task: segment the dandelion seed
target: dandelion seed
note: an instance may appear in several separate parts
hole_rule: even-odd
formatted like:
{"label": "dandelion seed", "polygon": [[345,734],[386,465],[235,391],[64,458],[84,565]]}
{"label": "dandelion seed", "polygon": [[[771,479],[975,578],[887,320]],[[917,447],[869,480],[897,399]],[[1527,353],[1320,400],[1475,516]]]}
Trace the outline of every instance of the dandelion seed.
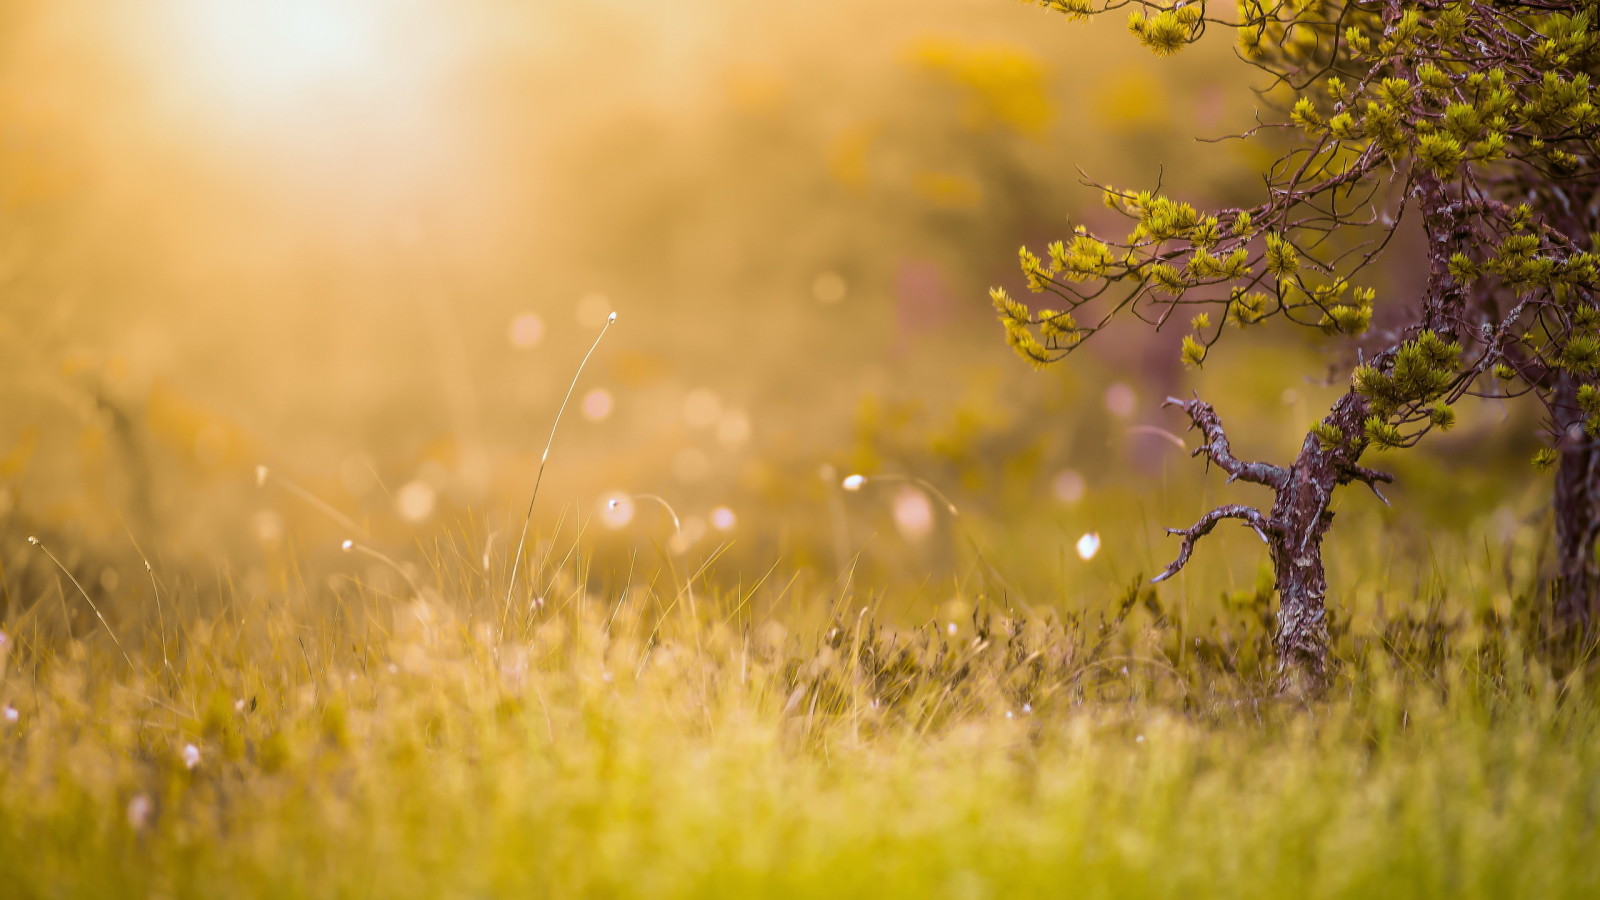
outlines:
{"label": "dandelion seed", "polygon": [[20,717],[19,711],[15,707],[8,703],[4,707],[0,713],[4,718],[6,722],[14,724],[19,721]]}
{"label": "dandelion seed", "polygon": [[341,544],[341,548],[343,552],[352,552],[355,546],[354,540],[346,539]]}
{"label": "dandelion seed", "polygon": [[1031,714],[1033,710],[1031,704],[1025,703],[1022,707],[1022,712],[1025,714]]}
{"label": "dandelion seed", "polygon": [[153,802],[147,794],[139,793],[131,798],[126,809],[126,816],[129,826],[136,831],[142,831],[147,825],[153,810]]}
{"label": "dandelion seed", "polygon": [[1097,532],[1089,532],[1080,537],[1076,544],[1076,552],[1085,561],[1090,560],[1096,556],[1101,546],[1101,538]]}
{"label": "dandelion seed", "polygon": [[720,506],[713,509],[710,514],[711,523],[714,528],[721,531],[728,531],[735,527],[737,520],[735,513],[729,508],[725,506]]}
{"label": "dandelion seed", "polygon": [[201,762],[201,753],[199,749],[195,744],[189,743],[184,746],[181,753],[182,760],[187,770],[194,770]]}
{"label": "dandelion seed", "polygon": [[858,491],[863,487],[866,482],[866,476],[859,474],[852,474],[843,479],[841,486],[848,491]]}

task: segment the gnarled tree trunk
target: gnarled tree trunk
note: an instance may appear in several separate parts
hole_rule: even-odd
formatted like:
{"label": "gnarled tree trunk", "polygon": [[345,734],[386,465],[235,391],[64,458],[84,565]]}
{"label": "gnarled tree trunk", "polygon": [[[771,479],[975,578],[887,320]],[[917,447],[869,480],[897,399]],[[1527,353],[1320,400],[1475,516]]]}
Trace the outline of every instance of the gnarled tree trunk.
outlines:
{"label": "gnarled tree trunk", "polygon": [[1559,634],[1582,639],[1600,632],[1600,563],[1596,557],[1596,542],[1600,535],[1600,439],[1585,435],[1576,402],[1577,381],[1564,373],[1559,376],[1555,394],[1556,425],[1562,431],[1559,446],[1559,467],[1554,481],[1552,504],[1555,526],[1558,580],[1553,587],[1552,625]]}
{"label": "gnarled tree trunk", "polygon": [[1334,517],[1329,505],[1335,488],[1356,480],[1377,490],[1377,483],[1391,481],[1391,476],[1358,466],[1355,461],[1365,443],[1360,438],[1368,405],[1364,398],[1353,391],[1338,399],[1324,422],[1348,437],[1339,446],[1325,447],[1317,435],[1309,433],[1293,465],[1287,468],[1260,462],[1241,461],[1232,455],[1229,441],[1213,408],[1201,400],[1182,401],[1170,398],[1166,403],[1183,407],[1206,441],[1194,451],[1228,473],[1230,481],[1240,480],[1272,488],[1276,497],[1269,514],[1245,505],[1229,505],[1212,510],[1189,529],[1168,529],[1185,538],[1176,559],[1154,581],[1162,581],[1176,573],[1187,562],[1195,542],[1226,518],[1242,519],[1267,543],[1273,560],[1279,604],[1275,640],[1282,688],[1296,692],[1313,694],[1325,687],[1329,674],[1329,636],[1326,617],[1327,578],[1323,560],[1323,539]]}

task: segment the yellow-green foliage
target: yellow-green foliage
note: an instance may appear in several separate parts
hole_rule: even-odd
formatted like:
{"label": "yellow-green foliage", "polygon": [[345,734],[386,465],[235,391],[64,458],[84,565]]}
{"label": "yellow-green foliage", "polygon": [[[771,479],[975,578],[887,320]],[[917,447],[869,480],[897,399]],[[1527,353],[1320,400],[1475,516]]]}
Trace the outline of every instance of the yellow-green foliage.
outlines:
{"label": "yellow-green foliage", "polygon": [[1160,10],[1153,13],[1135,12],[1130,14],[1128,25],[1130,31],[1148,48],[1158,56],[1169,56],[1175,54],[1193,39],[1194,29],[1202,13],[1201,4],[1193,3],[1174,10]]}
{"label": "yellow-green foliage", "polygon": [[1266,236],[1266,265],[1267,271],[1281,279],[1294,275],[1299,270],[1299,258],[1296,249],[1280,232],[1269,232]]}
{"label": "yellow-green foliage", "polygon": [[1358,367],[1353,377],[1354,388],[1366,397],[1379,418],[1385,419],[1405,407],[1428,403],[1443,395],[1452,385],[1458,376],[1462,347],[1457,343],[1446,343],[1433,331],[1424,331],[1415,339],[1404,344],[1396,355],[1391,369],[1386,372],[1371,364]]}

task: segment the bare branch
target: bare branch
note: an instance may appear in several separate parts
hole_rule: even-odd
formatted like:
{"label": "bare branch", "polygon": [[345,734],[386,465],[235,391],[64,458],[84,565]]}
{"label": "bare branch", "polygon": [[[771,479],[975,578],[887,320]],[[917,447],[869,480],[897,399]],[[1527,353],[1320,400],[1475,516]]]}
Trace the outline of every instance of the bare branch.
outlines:
{"label": "bare branch", "polygon": [[1351,481],[1357,481],[1366,485],[1386,507],[1391,507],[1390,503],[1378,487],[1378,483],[1393,483],[1395,477],[1389,473],[1375,470],[1350,463],[1345,469],[1341,483],[1347,483]]}
{"label": "bare branch", "polygon": [[1252,527],[1263,541],[1270,544],[1267,534],[1280,532],[1278,525],[1269,517],[1254,507],[1236,504],[1216,508],[1208,512],[1194,525],[1187,529],[1167,529],[1169,534],[1183,535],[1183,541],[1177,556],[1162,573],[1152,579],[1151,583],[1161,582],[1175,574],[1187,563],[1198,539],[1206,535],[1223,519],[1234,518],[1243,520]]}
{"label": "bare branch", "polygon": [[1240,480],[1281,490],[1288,483],[1289,473],[1282,467],[1262,462],[1240,461],[1232,455],[1228,438],[1213,407],[1197,398],[1187,401],[1169,397],[1162,406],[1179,406],[1191,417],[1193,429],[1199,429],[1205,440],[1190,456],[1205,454],[1210,461],[1229,474],[1228,482]]}

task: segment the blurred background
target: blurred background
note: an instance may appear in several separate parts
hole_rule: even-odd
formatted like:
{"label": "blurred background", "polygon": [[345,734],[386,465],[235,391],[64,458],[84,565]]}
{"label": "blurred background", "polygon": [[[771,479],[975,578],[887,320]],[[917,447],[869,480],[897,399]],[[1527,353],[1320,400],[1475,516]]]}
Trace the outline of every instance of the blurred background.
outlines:
{"label": "blurred background", "polygon": [[[1009,353],[985,295],[993,283],[1017,289],[1016,248],[1111,221],[1084,179],[1167,190],[1200,206],[1250,200],[1271,144],[1195,141],[1249,128],[1263,100],[1224,39],[1161,61],[1140,50],[1117,19],[1083,24],[1008,0],[818,0],[808,3],[473,0],[160,0],[116,6],[72,0],[6,0],[0,12],[0,557],[16,573],[30,532],[47,536],[93,586],[108,592],[136,576],[134,548],[223,592],[322,591],[292,574],[352,537],[411,566],[454,556],[504,576],[552,422],[579,363],[613,310],[619,314],[572,393],[542,485],[531,545],[562,551],[577,534],[596,581],[609,584],[661,565],[746,587],[771,567],[915,592],[956,605],[980,595],[1039,605],[1085,603],[1165,564],[1173,550],[1160,528],[1189,524],[1211,500],[1265,500],[1190,461],[1160,398],[1197,389],[1222,411],[1240,455],[1284,459],[1343,386],[1337,346],[1288,329],[1241,336],[1199,374],[1178,365],[1179,334],[1125,329],[1063,364],[1035,373]],[[1444,565],[1428,538],[1461,535],[1459,554],[1505,561],[1534,545],[1547,484],[1496,479],[1486,459],[1525,459],[1532,430],[1497,427],[1520,409],[1480,408],[1420,454],[1376,462],[1402,472],[1393,513],[1352,490],[1340,502],[1338,589],[1375,604],[1385,582],[1423,586]],[[1173,591],[1198,594],[1257,589],[1266,563],[1253,536],[1227,528]],[[8,575],[7,609],[31,604],[27,583]],[[1397,267],[1379,289],[1403,303],[1406,273]],[[839,488],[852,472],[870,476],[857,492]],[[1079,553],[1083,535],[1099,535],[1098,554]]]}

